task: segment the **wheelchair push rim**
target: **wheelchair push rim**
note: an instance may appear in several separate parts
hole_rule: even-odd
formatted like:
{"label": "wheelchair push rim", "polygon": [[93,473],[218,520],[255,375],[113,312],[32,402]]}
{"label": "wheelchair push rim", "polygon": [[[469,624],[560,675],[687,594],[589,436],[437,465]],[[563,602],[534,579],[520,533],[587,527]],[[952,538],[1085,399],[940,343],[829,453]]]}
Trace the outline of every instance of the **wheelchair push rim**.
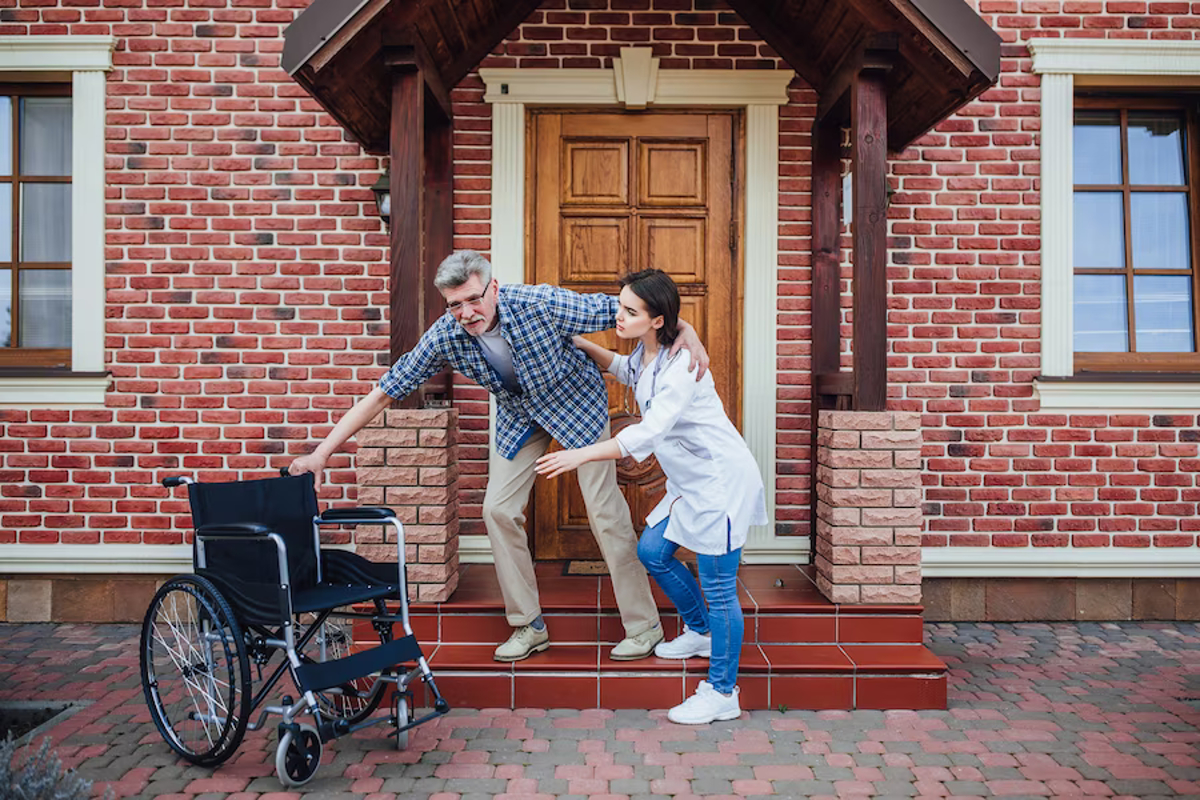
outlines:
{"label": "wheelchair push rim", "polygon": [[208,766],[218,765],[233,754],[243,737],[250,717],[250,666],[241,628],[228,602],[212,582],[198,575],[183,575],[171,579],[156,592],[145,617],[140,642],[140,674],[145,698],[157,729],[174,751],[192,763]]}

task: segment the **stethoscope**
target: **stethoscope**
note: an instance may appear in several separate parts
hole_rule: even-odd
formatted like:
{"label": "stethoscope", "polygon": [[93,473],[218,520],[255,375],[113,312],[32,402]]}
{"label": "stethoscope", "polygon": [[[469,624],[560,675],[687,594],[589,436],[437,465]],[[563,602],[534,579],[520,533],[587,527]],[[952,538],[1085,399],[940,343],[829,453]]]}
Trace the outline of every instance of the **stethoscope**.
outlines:
{"label": "stethoscope", "polygon": [[[631,383],[636,395],[636,388],[645,369],[644,358],[644,345],[640,342],[629,357],[631,370]],[[650,393],[646,403],[646,411],[650,409],[652,400],[656,393],[657,377],[664,361],[665,347],[660,346],[654,360]]]}

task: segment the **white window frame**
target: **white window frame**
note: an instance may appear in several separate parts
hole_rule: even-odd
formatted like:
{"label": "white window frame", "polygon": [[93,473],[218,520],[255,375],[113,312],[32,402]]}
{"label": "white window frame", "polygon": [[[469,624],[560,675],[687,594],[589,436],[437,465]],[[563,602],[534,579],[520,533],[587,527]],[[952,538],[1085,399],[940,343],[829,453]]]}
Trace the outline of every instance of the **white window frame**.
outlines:
{"label": "white window frame", "polygon": [[105,286],[105,130],[106,72],[111,70],[116,37],[101,35],[6,37],[0,40],[0,81],[9,76],[5,73],[21,73],[20,80],[57,81],[72,83],[72,224],[71,249],[72,317],[72,373],[48,377],[0,377],[0,406],[92,405],[104,403],[109,380],[105,373],[104,326]]}
{"label": "white window frame", "polygon": [[[1041,374],[1049,378],[1074,376],[1073,321],[1073,129],[1075,88],[1090,86],[1171,87],[1200,86],[1200,41],[1061,39],[1038,38],[1028,42],[1033,56],[1033,72],[1041,75],[1041,231],[1042,247]],[[1038,381],[1033,385],[1043,410],[1090,411],[1137,409],[1144,411],[1193,411],[1200,408],[1200,374],[1196,384],[1159,382],[1125,383],[1098,381]]]}

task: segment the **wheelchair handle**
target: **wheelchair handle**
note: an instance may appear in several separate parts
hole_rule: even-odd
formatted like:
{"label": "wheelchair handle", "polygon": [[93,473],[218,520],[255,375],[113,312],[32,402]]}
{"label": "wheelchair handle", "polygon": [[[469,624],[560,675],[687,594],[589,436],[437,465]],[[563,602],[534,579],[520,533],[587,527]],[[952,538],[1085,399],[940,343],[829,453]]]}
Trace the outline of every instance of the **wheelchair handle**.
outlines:
{"label": "wheelchair handle", "polygon": [[162,479],[161,484],[166,488],[173,488],[183,485],[187,485],[195,482],[193,478],[186,476],[170,476]]}
{"label": "wheelchair handle", "polygon": [[289,477],[290,473],[288,467],[280,467],[279,469],[280,477]]}

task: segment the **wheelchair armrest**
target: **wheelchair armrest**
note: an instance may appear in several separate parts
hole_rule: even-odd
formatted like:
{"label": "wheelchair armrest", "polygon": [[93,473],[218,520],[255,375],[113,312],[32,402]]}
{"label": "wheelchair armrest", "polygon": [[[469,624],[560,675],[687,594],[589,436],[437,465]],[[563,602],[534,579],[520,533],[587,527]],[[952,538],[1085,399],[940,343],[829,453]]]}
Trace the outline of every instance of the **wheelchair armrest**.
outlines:
{"label": "wheelchair armrest", "polygon": [[385,521],[395,517],[395,513],[392,509],[384,507],[358,507],[356,508],[344,508],[328,509],[316,519],[317,524],[340,524],[347,521],[358,522]]}
{"label": "wheelchair armrest", "polygon": [[201,538],[226,539],[251,537],[264,538],[272,533],[272,528],[256,523],[227,523],[201,526],[196,530],[196,535]]}

